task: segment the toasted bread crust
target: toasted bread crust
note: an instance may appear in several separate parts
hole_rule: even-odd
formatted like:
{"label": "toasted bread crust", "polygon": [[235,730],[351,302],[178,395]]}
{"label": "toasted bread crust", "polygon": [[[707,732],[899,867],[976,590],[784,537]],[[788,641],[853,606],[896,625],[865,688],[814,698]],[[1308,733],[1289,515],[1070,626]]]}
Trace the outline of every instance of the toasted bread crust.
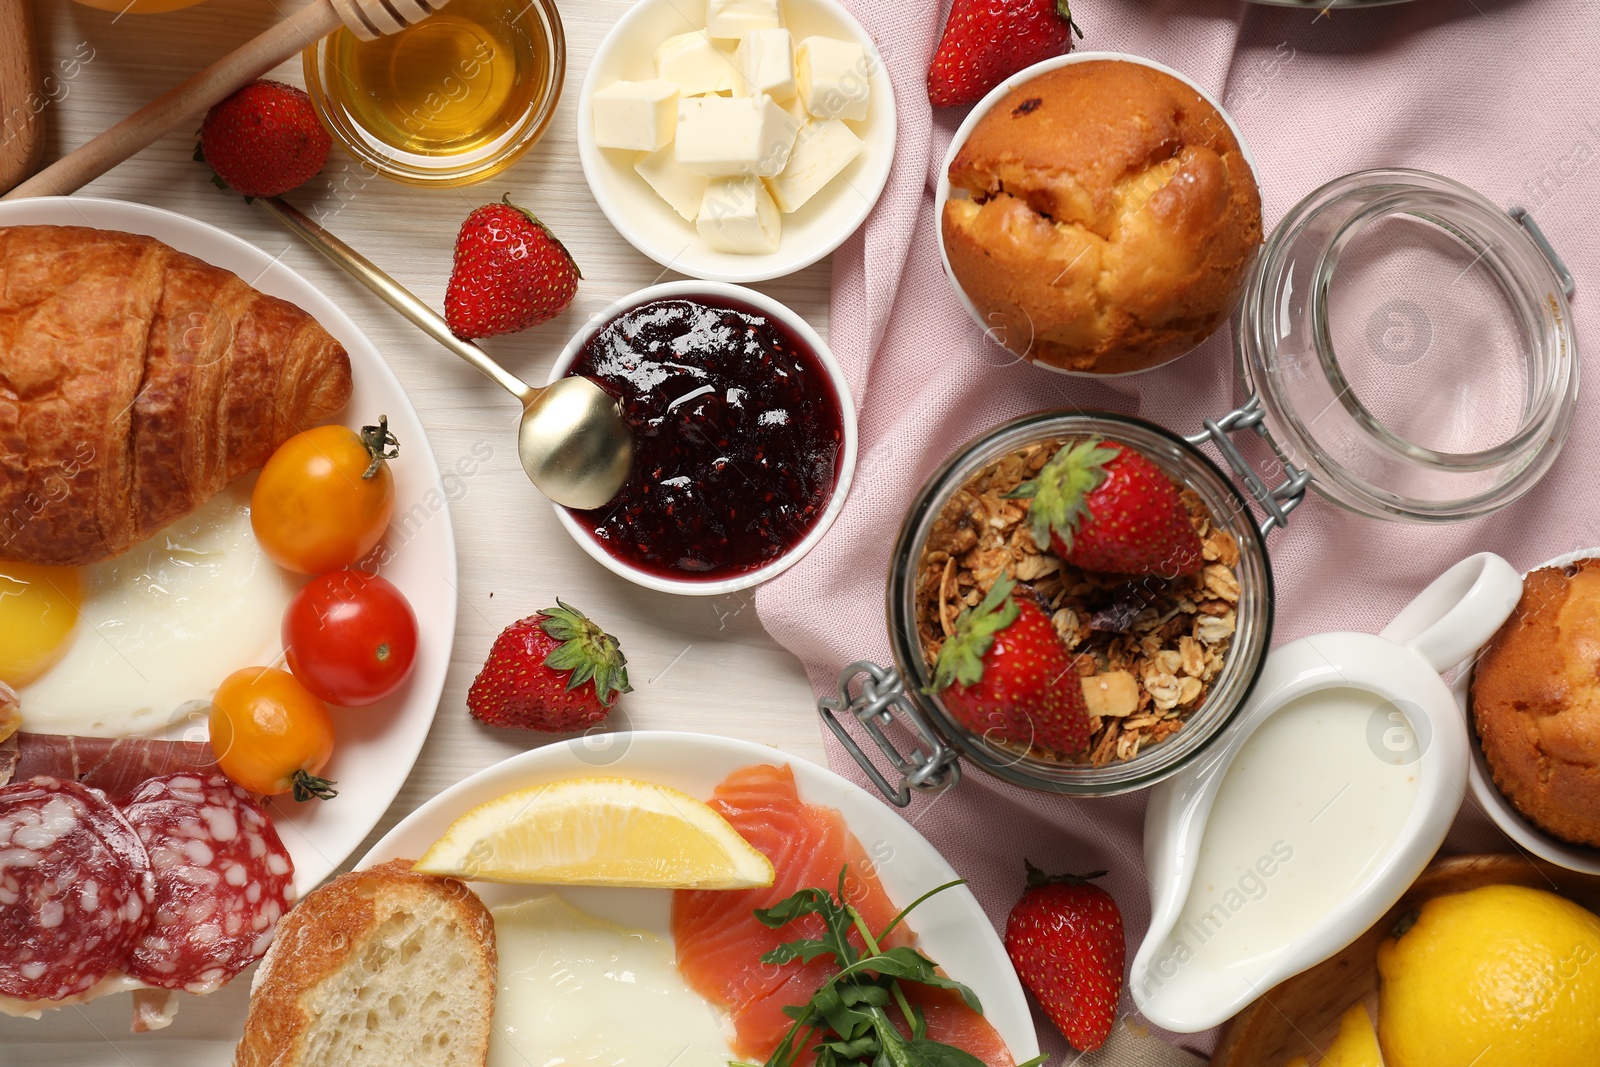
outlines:
{"label": "toasted bread crust", "polygon": [[[401,859],[340,876],[304,897],[283,920],[253,982],[251,999],[243,1036],[235,1052],[234,1067],[317,1067],[303,1061],[312,1018],[303,1005],[322,983],[335,979],[383,922],[393,901],[404,899],[442,903],[454,908],[474,938],[480,956],[493,976],[498,965],[493,917],[479,898],[462,881],[413,872],[413,860]],[[455,1034],[464,1062],[481,1064],[487,1056],[493,1009],[492,1000],[476,1021],[476,1032]]]}

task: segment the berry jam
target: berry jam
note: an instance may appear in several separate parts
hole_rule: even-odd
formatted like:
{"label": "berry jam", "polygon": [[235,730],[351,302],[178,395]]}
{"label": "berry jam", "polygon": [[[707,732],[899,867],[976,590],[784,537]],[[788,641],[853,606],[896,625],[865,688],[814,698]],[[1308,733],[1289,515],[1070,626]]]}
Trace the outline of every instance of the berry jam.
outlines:
{"label": "berry jam", "polygon": [[825,510],[835,486],[843,435],[842,414],[827,374],[814,352],[783,324],[746,304],[718,297],[656,300],[625,312],[601,329],[584,347],[569,373],[589,377],[617,399],[634,436],[633,466],[627,484],[606,508],[572,513],[611,554],[636,567],[669,578],[720,578],[752,571],[779,557],[804,538]]}

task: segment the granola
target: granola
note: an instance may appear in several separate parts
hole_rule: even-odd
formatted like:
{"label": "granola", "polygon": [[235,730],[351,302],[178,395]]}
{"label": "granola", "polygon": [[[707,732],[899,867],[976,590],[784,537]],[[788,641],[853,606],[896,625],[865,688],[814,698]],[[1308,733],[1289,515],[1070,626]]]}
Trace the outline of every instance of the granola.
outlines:
{"label": "granola", "polygon": [[1032,593],[1072,654],[1090,716],[1092,735],[1087,751],[1068,755],[1031,745],[1029,756],[1055,762],[1101,765],[1133,758],[1140,750],[1180,732],[1190,715],[1202,705],[1211,683],[1222,671],[1236,625],[1239,549],[1234,537],[1216,525],[1198,493],[1180,486],[1180,497],[1202,542],[1204,566],[1198,573],[1172,578],[1102,574],[1078,569],[1035,544],[1027,519],[1030,502],[1007,495],[1032,477],[1071,439],[1061,438],[1030,445],[989,464],[949,499],[930,533],[918,570],[916,617],[924,659],[931,667],[963,608],[977,605],[996,580],[1007,573],[1018,582],[1018,594]]}

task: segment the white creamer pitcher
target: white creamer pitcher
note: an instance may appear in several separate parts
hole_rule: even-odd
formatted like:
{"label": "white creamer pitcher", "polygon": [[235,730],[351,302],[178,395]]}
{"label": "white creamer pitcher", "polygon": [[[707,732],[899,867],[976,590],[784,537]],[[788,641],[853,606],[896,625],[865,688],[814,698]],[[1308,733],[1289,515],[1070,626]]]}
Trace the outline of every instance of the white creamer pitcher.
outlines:
{"label": "white creamer pitcher", "polygon": [[1435,855],[1465,796],[1469,741],[1461,710],[1441,676],[1480,648],[1510,614],[1521,595],[1521,577],[1504,559],[1485,552],[1458,563],[1429,586],[1378,635],[1335,632],[1306,637],[1271,652],[1248,702],[1223,737],[1198,759],[1152,789],[1143,837],[1152,898],[1152,924],[1134,959],[1129,985],[1140,1010],[1154,1024],[1178,1032],[1197,1032],[1218,1025],[1281,981],[1326,959],[1359,937],[1393,905]]}

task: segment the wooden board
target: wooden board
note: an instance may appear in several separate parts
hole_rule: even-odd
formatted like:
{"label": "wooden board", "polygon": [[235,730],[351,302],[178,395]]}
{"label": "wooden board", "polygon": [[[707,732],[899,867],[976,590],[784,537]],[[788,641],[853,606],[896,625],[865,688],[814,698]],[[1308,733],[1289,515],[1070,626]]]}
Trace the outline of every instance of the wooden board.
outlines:
{"label": "wooden board", "polygon": [[1314,1064],[1337,1032],[1339,1018],[1352,1003],[1364,1000],[1375,1017],[1377,1002],[1376,950],[1401,916],[1433,897],[1494,884],[1517,884],[1556,892],[1592,910],[1600,911],[1600,879],[1513,854],[1449,857],[1432,863],[1390,912],[1359,939],[1331,959],[1278,985],[1227,1023],[1210,1063],[1212,1067],[1281,1067],[1294,1056],[1307,1056]]}

